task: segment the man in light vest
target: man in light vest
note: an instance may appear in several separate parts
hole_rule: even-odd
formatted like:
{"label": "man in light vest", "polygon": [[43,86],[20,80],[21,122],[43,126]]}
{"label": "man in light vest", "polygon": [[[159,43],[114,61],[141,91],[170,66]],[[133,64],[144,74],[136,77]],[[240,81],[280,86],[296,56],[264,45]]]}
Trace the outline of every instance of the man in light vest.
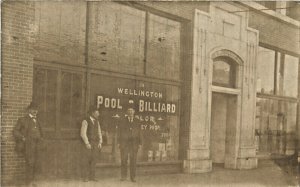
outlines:
{"label": "man in light vest", "polygon": [[82,121],[81,129],[81,133],[80,134],[85,146],[84,151],[84,161],[83,176],[83,180],[86,182],[90,180],[95,181],[97,181],[95,177],[95,168],[98,155],[102,147],[102,136],[100,124],[98,118],[99,120],[99,112],[96,106],[91,106],[87,118]]}

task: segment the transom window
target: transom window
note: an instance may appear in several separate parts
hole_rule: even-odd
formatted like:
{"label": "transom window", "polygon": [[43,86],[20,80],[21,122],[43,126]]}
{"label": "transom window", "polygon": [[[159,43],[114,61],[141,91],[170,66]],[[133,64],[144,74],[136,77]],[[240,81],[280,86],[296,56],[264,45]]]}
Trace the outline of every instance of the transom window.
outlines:
{"label": "transom window", "polygon": [[218,57],[214,59],[213,66],[213,85],[218,86],[234,88],[236,85],[235,86],[236,78],[236,66],[232,61],[231,59],[224,57]]}

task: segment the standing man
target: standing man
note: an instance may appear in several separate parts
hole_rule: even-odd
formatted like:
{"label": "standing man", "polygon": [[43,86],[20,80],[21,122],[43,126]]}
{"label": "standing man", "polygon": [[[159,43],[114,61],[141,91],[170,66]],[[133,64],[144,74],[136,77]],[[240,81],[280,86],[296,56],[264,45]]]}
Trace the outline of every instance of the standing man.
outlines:
{"label": "standing man", "polygon": [[38,120],[37,119],[37,114],[38,112],[37,105],[32,102],[31,103],[27,108],[28,112],[24,117],[19,118],[13,132],[14,136],[16,139],[16,150],[25,155],[26,171],[26,182],[29,186],[31,182],[33,186],[37,186],[33,183],[34,181],[35,174],[37,159],[38,149],[38,145],[40,142],[42,137],[42,133],[40,124]]}
{"label": "standing man", "polygon": [[[138,119],[134,118],[135,111],[133,105],[130,105],[127,110],[127,115],[122,119],[121,120],[119,125],[118,126],[118,142],[120,150],[121,158],[121,181],[122,181],[126,180],[127,176],[127,167],[128,155],[130,159],[130,178],[132,182],[136,182],[135,178],[136,174],[136,162],[138,149],[140,148],[141,144],[141,129],[140,124]],[[134,103],[131,101],[130,99],[131,103]]]}
{"label": "standing man", "polygon": [[84,181],[86,182],[90,180],[97,181],[95,178],[95,169],[97,158],[102,147],[102,136],[100,124],[98,119],[100,114],[96,106],[91,106],[90,108],[88,117],[82,121],[81,130],[81,137],[85,145],[84,152],[84,165],[83,172]]}

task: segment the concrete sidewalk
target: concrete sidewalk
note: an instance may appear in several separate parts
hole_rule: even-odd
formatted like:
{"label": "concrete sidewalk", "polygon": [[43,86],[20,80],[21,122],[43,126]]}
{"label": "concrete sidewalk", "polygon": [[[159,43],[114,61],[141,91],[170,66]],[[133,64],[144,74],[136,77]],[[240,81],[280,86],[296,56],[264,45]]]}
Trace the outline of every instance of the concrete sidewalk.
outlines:
{"label": "concrete sidewalk", "polygon": [[112,176],[98,177],[99,181],[95,182],[83,182],[79,180],[74,180],[40,181],[36,183],[38,187],[108,187],[112,187],[116,186],[121,187],[147,186],[152,187],[164,186],[171,187],[180,186],[185,187],[208,186],[278,186],[297,186],[297,182],[295,177],[288,175],[279,167],[271,160],[264,160],[259,162],[259,166],[257,169],[249,170],[235,170],[225,169],[221,167],[214,167],[213,171],[209,173],[197,174],[173,174],[157,175],[137,176],[137,182],[133,183],[129,180],[121,182],[119,179],[118,174],[114,174],[117,176]]}

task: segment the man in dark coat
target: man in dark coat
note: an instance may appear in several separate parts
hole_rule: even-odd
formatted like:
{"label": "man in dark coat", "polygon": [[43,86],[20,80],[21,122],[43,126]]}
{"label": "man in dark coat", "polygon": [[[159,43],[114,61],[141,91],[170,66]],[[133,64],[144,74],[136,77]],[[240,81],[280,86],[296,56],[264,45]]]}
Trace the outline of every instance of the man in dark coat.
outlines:
{"label": "man in dark coat", "polygon": [[83,141],[85,145],[83,156],[84,157],[83,170],[83,180],[86,182],[90,180],[97,181],[95,177],[95,172],[96,162],[99,155],[100,150],[102,147],[102,136],[101,129],[99,121],[99,112],[96,106],[91,106],[90,108],[88,117],[82,121],[81,130],[80,134]]}
{"label": "man in dark coat", "polygon": [[120,150],[121,162],[121,181],[122,181],[126,180],[127,176],[127,167],[128,155],[130,159],[130,178],[132,182],[136,182],[135,178],[136,174],[136,168],[137,152],[141,145],[141,127],[138,119],[134,117],[135,111],[133,107],[133,105],[130,105],[127,110],[127,115],[122,119],[121,119],[119,124],[118,125],[118,142]]}
{"label": "man in dark coat", "polygon": [[42,137],[42,133],[41,126],[38,120],[37,119],[37,114],[38,112],[37,105],[33,103],[31,103],[28,107],[28,114],[18,119],[17,124],[14,129],[13,133],[16,139],[16,147],[17,151],[23,154],[24,154],[25,158],[26,166],[26,181],[28,185],[34,181],[37,159],[37,156],[38,146],[40,142]]}

